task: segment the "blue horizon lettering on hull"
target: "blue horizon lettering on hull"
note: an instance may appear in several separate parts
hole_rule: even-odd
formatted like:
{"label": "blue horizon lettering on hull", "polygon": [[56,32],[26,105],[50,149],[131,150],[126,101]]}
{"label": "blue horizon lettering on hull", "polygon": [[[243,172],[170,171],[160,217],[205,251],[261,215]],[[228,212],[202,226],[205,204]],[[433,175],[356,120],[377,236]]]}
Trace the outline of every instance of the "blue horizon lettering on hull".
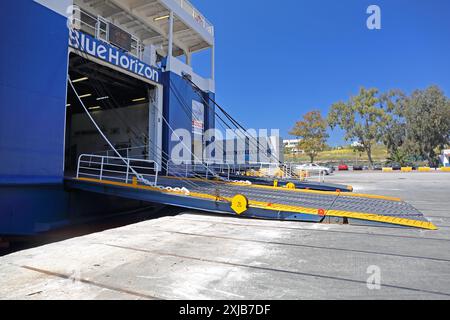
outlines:
{"label": "blue horizon lettering on hull", "polygon": [[91,36],[77,30],[70,30],[69,37],[69,46],[75,49],[85,53],[116,66],[140,76],[156,83],[161,83],[161,71],[147,64],[125,52]]}

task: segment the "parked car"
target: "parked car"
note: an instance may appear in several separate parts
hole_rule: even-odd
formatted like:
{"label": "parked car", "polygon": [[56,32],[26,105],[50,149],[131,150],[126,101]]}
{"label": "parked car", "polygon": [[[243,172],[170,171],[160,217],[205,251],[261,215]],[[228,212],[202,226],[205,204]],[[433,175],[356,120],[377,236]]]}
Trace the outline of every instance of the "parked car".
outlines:
{"label": "parked car", "polygon": [[363,171],[364,169],[365,168],[361,165],[354,165],[353,167],[353,171]]}
{"label": "parked car", "polygon": [[379,164],[375,164],[373,167],[373,170],[377,171],[381,171],[383,169],[383,165]]}
{"label": "parked car", "polygon": [[395,163],[390,163],[390,165],[394,171],[400,171],[402,167],[399,163],[397,163],[393,162]]}
{"label": "parked car", "polygon": [[330,173],[333,173],[335,170],[334,166],[331,164],[324,164],[323,166],[330,169]]}
{"label": "parked car", "polygon": [[318,173],[316,174],[322,173],[328,175],[330,175],[332,172],[333,171],[329,168],[324,166],[320,166],[316,164],[312,163],[308,163],[310,164],[305,164],[296,166],[297,171],[298,170],[303,170],[312,173]]}
{"label": "parked car", "polygon": [[338,167],[338,170],[341,171],[348,171],[349,169],[348,165],[344,164],[340,164]]}

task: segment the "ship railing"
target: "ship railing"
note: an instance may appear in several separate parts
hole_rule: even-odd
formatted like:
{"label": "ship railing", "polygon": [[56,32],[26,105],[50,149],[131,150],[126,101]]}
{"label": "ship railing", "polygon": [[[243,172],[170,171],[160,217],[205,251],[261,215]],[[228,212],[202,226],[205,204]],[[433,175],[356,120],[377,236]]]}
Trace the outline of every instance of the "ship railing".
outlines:
{"label": "ship railing", "polygon": [[298,163],[284,163],[283,166],[286,173],[286,178],[297,179],[303,181],[312,180],[316,180],[320,183],[326,182],[325,181],[326,173],[322,171],[318,170],[311,170],[299,168],[298,169],[299,165]]}
{"label": "ship railing", "polygon": [[141,159],[145,160],[149,159],[149,151],[148,153],[149,148],[146,146],[141,146],[137,147],[119,148],[115,150],[108,150],[101,152],[97,153],[102,155],[105,154],[109,157],[113,157],[117,155],[116,151],[122,156],[128,158]]}
{"label": "ship railing", "polygon": [[[100,16],[95,16],[91,14],[77,6],[73,6],[73,12],[70,23],[72,28],[79,30],[88,34],[98,39],[108,43],[114,46],[116,45],[110,42],[109,27],[111,23],[110,21]],[[137,37],[124,30],[120,28],[125,32],[131,36],[131,51],[129,51],[130,54],[141,60],[143,60],[144,46],[141,40]]]}
{"label": "ship railing", "polygon": [[118,182],[122,182],[127,184],[134,182],[134,178],[136,178],[138,182],[142,182],[147,185],[157,186],[158,178],[159,166],[157,162],[152,160],[128,158],[106,156],[90,154],[83,154],[79,156],[76,179],[83,178],[87,178],[96,179],[101,181],[106,180]]}
{"label": "ship railing", "polygon": [[182,160],[178,161],[168,160],[166,163],[167,171],[167,175],[178,176],[204,178],[206,179],[223,177],[230,181],[231,165],[227,163],[213,160],[192,161],[188,160]]}
{"label": "ship railing", "polygon": [[[225,177],[229,180],[232,170],[232,166],[228,163],[224,161],[220,161],[213,159],[207,159],[200,161],[188,161],[184,160],[177,162],[166,158],[168,157],[162,157],[164,160],[160,169],[166,169],[168,175],[171,175],[181,177],[188,177],[193,176],[206,178],[206,179],[220,175]],[[125,158],[142,159],[149,159],[149,146],[135,146],[137,147],[119,148],[106,150],[93,154],[98,155],[106,155],[107,160],[117,155],[117,152]]]}
{"label": "ship railing", "polygon": [[200,13],[200,11],[195,8],[188,0],[175,0],[175,2],[179,4],[182,9],[186,12],[198,23],[210,34],[214,37],[214,27],[212,23],[206,19],[204,15]]}
{"label": "ship railing", "polygon": [[304,170],[298,170],[295,165],[294,163],[284,163],[283,166],[284,177],[288,179],[297,179],[302,181],[306,181],[310,175],[311,174]]}
{"label": "ship railing", "polygon": [[[239,164],[232,161],[212,159],[205,159],[201,161],[184,160],[176,161],[166,159],[160,168],[166,169],[168,175],[184,177],[197,177],[210,178],[216,176],[220,176],[230,180],[231,175],[240,176],[245,176],[252,171],[256,174],[262,176],[297,180],[304,181],[312,180],[320,182],[325,182],[325,172],[302,170],[298,169],[298,163],[286,162],[281,164],[273,162],[248,162],[243,164]],[[138,147],[118,148],[115,150],[107,150],[93,154],[98,155],[106,155],[106,162],[109,162],[111,158],[117,156],[116,151],[123,157],[144,160],[150,159],[148,146],[136,146]]]}
{"label": "ship railing", "polygon": [[268,176],[276,173],[280,168],[279,164],[271,162],[249,162],[241,164],[239,163],[232,165],[232,172],[237,175],[244,175],[250,171],[254,171],[259,173],[263,175],[267,175]]}

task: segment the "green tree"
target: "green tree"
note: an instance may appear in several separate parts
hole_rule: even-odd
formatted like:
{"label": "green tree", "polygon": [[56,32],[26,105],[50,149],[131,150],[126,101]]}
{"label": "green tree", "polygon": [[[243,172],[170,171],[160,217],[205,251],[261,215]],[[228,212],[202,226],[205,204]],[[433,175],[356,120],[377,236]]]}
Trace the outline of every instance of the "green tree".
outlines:
{"label": "green tree", "polygon": [[405,109],[404,113],[406,124],[406,132],[405,147],[411,153],[417,154],[428,161],[429,165],[437,165],[437,153],[450,143],[450,101],[444,94],[440,88],[436,86],[431,86],[424,90],[415,90],[408,99],[407,107]]}
{"label": "green tree", "polygon": [[358,95],[350,98],[348,102],[338,102],[332,105],[328,118],[328,123],[332,129],[339,127],[346,132],[345,137],[346,141],[356,140],[361,144],[363,149],[367,154],[371,168],[373,168],[372,150],[374,145],[382,140],[383,136],[383,129],[389,120],[389,117],[383,108],[379,95],[379,90],[374,88],[370,89],[361,88]]}
{"label": "green tree", "polygon": [[290,133],[292,135],[297,137],[301,140],[299,144],[299,148],[305,151],[305,152],[310,158],[312,164],[320,151],[322,151],[327,147],[326,142],[328,138],[327,129],[327,122],[322,116],[320,111],[314,110],[304,115],[302,121],[298,121],[295,126]]}
{"label": "green tree", "polygon": [[398,90],[392,90],[381,96],[380,101],[387,114],[387,121],[385,125],[382,129],[383,133],[383,143],[387,148],[389,155],[388,161],[392,162],[396,162],[402,165],[406,165],[409,154],[407,149],[405,146],[408,135],[407,130],[407,125],[405,117],[405,112],[408,106],[408,99],[402,91]]}
{"label": "green tree", "polygon": [[408,162],[409,158],[408,155],[404,150],[403,148],[401,148],[394,150],[390,151],[390,154],[386,161],[389,163],[397,163],[401,166],[405,166],[408,165],[409,161]]}

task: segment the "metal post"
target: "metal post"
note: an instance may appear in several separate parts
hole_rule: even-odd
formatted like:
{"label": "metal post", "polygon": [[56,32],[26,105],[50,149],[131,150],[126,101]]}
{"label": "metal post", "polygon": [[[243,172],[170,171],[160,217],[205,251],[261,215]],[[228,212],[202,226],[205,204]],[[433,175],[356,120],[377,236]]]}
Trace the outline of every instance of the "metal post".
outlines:
{"label": "metal post", "polygon": [[188,66],[192,66],[192,53],[188,52],[185,52],[186,59],[186,63]]}
{"label": "metal post", "polygon": [[130,161],[128,158],[126,161],[127,166],[126,179],[126,184],[128,184],[129,176]]}
{"label": "metal post", "polygon": [[211,48],[211,79],[214,80],[215,80],[215,45],[213,44]]}
{"label": "metal post", "polygon": [[168,41],[169,41],[168,45],[167,64],[169,70],[170,70],[173,51],[173,32],[174,20],[174,16],[173,11],[170,11],[169,20],[169,33],[168,37],[169,37]]}
{"label": "metal post", "polygon": [[103,177],[104,162],[104,158],[102,155],[101,159],[101,163],[100,176],[100,181],[102,181]]}
{"label": "metal post", "polygon": [[79,177],[79,173],[80,169],[81,161],[82,156],[80,156],[78,160],[77,174],[76,178],[78,179]]}

